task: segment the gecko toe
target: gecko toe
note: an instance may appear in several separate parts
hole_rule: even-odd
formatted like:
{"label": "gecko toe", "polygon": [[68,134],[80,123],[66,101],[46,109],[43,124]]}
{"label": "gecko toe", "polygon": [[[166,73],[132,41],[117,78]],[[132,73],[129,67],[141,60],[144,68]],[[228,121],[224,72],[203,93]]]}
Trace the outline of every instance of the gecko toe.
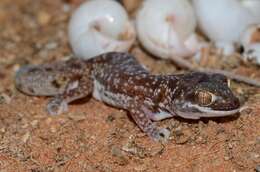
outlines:
{"label": "gecko toe", "polygon": [[52,99],[47,105],[47,110],[50,115],[58,115],[68,110],[68,106],[66,102],[65,101],[61,101],[58,99],[59,100],[55,99]]}
{"label": "gecko toe", "polygon": [[170,131],[168,129],[162,128],[160,129],[155,133],[153,137],[155,141],[162,142],[163,143],[167,142],[170,136]]}

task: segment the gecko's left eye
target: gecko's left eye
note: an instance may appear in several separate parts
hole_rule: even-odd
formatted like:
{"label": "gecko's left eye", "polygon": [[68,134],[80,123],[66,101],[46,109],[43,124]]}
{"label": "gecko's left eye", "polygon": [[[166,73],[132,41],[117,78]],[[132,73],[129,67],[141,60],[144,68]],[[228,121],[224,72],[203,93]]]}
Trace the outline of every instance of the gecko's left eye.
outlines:
{"label": "gecko's left eye", "polygon": [[212,104],[216,99],[216,96],[212,93],[208,91],[200,90],[201,91],[197,91],[195,95],[196,97],[196,101],[200,104],[198,105],[204,106],[208,106]]}

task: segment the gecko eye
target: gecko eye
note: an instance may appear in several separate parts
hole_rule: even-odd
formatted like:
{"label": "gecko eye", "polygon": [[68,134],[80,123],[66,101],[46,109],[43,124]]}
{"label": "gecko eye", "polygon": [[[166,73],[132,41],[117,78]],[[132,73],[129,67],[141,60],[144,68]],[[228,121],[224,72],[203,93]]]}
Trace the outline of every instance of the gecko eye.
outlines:
{"label": "gecko eye", "polygon": [[199,91],[195,93],[196,97],[196,101],[202,106],[208,106],[212,104],[215,100],[215,98],[216,96],[210,92],[208,91]]}

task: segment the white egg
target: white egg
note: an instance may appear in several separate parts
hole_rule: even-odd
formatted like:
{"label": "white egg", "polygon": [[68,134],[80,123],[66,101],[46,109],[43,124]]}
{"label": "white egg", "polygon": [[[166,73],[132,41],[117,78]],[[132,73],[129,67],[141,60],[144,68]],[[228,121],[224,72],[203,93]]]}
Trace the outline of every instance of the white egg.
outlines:
{"label": "white egg", "polygon": [[[224,49],[224,53],[228,54],[232,53],[235,49],[234,47],[234,43],[238,43],[240,38],[241,33],[245,30],[247,26],[251,24],[260,22],[260,14],[259,16],[260,6],[259,1],[253,0],[210,0],[212,1],[206,0],[193,0],[194,7],[197,15],[200,29],[209,37],[211,41],[215,42],[217,46]],[[254,4],[255,6],[251,5]]]}
{"label": "white egg", "polygon": [[106,52],[115,51],[127,51],[131,46],[135,40],[135,31],[133,26],[131,22],[129,21],[128,16],[125,10],[118,2],[111,0],[91,0],[86,2],[79,6],[73,14],[70,20],[69,25],[69,38],[70,44],[76,56],[82,58],[91,58],[95,56]]}
{"label": "white egg", "polygon": [[260,1],[258,0],[240,0],[243,6],[249,9],[253,14],[254,15],[259,19],[260,17]]}
{"label": "white egg", "polygon": [[156,56],[163,58],[169,59],[173,56],[188,56],[194,54],[198,49],[198,41],[197,37],[194,32],[196,25],[196,20],[194,11],[189,1],[185,0],[147,0],[143,2],[143,3],[137,14],[136,19],[136,26],[137,30],[138,38],[145,49]]}

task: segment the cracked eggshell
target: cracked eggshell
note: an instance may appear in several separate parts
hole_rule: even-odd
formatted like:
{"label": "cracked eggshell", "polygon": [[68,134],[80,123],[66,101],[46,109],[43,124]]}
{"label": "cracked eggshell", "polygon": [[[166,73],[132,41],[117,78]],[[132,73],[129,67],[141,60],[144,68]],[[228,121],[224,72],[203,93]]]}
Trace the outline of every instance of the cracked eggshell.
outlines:
{"label": "cracked eggshell", "polygon": [[254,24],[256,25],[251,25],[245,30],[241,36],[240,42],[244,49],[244,51],[242,55],[242,58],[247,61],[250,61],[255,64],[260,65],[260,24]]}
{"label": "cracked eggshell", "polygon": [[245,47],[246,46],[250,45],[250,44],[258,42],[259,44],[260,40],[260,24],[255,24],[248,26],[246,30],[242,33],[240,40],[241,45]]}
{"label": "cracked eggshell", "polygon": [[147,0],[143,2],[143,3],[137,14],[136,19],[136,26],[137,30],[138,38],[145,49],[154,55],[159,57],[168,59],[172,56],[188,56],[194,54],[198,49],[198,41],[197,37],[194,33],[196,25],[196,20],[194,11],[189,1],[185,0]]}
{"label": "cracked eggshell", "polygon": [[251,24],[260,22],[260,11],[259,6],[260,1],[257,2],[253,0],[216,0],[212,1],[206,0],[193,0],[193,4],[195,9],[198,20],[198,23],[201,30],[209,37],[211,41],[215,42],[217,47],[224,49],[224,54],[231,54],[235,49],[233,44],[239,42],[240,36],[243,31]]}
{"label": "cracked eggshell", "polygon": [[249,61],[255,64],[260,65],[260,43],[254,43],[252,44],[251,44],[247,46],[244,48],[244,52],[242,56],[244,60]]}
{"label": "cracked eggshell", "polygon": [[78,9],[74,12],[70,20],[69,25],[69,41],[74,53],[77,57],[84,58],[88,59],[103,53],[113,51],[117,51],[122,52],[127,51],[131,46],[135,40],[135,32],[134,28],[132,24],[129,20],[127,14],[125,10],[118,2],[111,0],[90,0],[80,5]]}

